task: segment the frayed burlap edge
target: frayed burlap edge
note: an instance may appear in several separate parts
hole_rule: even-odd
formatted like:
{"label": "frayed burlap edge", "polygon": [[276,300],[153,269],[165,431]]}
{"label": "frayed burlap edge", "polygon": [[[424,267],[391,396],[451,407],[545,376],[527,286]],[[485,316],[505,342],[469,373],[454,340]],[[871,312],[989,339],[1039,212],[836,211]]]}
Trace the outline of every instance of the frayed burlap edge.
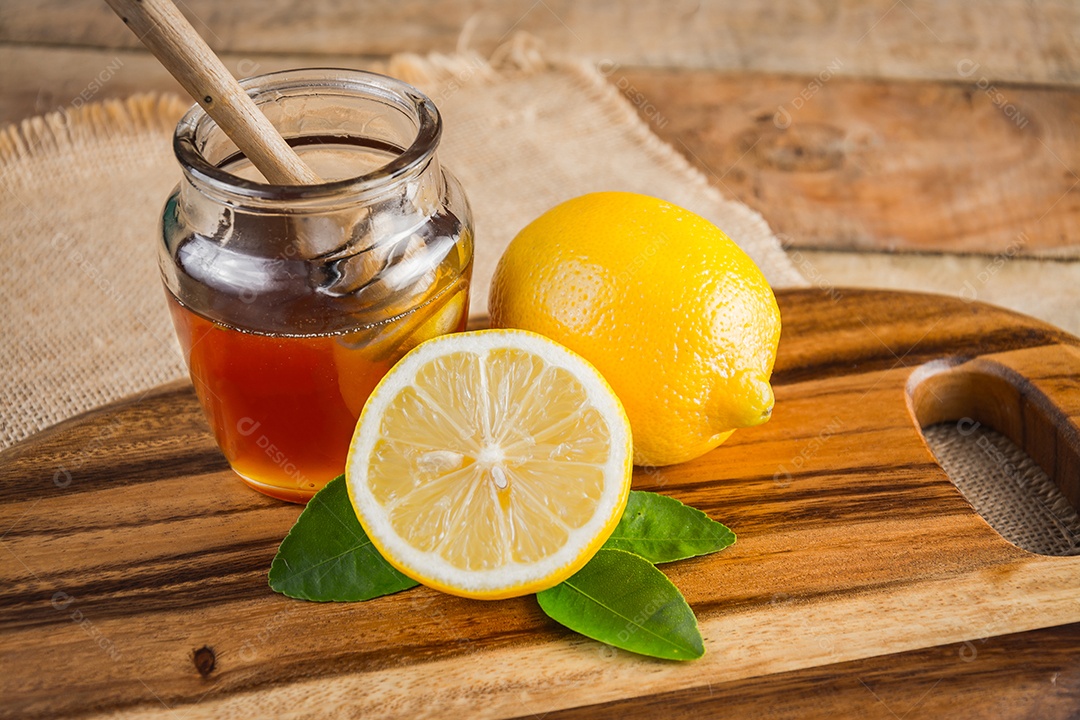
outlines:
{"label": "frayed burlap edge", "polygon": [[65,151],[81,143],[109,137],[119,133],[164,132],[171,131],[189,104],[174,94],[140,93],[121,100],[112,99],[29,118],[0,130],[0,166],[11,165],[40,153]]}
{"label": "frayed burlap edge", "polygon": [[[610,113],[612,122],[628,132],[652,161],[684,177],[718,206],[733,202],[715,188],[704,173],[666,142],[655,135],[631,104],[592,64],[548,59],[540,42],[526,33],[517,33],[486,59],[466,46],[468,33],[464,33],[458,49],[453,55],[435,53],[425,56],[403,53],[384,61],[367,64],[367,69],[388,74],[415,85],[428,87],[450,83],[461,86],[500,81],[547,71],[563,71],[582,93]],[[110,100],[27,119],[0,130],[0,170],[35,153],[54,151],[118,132],[171,131],[190,104],[175,94],[144,93],[121,100]],[[773,237],[772,230],[760,214],[743,205],[739,207],[749,229],[760,237]],[[773,279],[786,286],[806,286],[806,279],[792,266]]]}

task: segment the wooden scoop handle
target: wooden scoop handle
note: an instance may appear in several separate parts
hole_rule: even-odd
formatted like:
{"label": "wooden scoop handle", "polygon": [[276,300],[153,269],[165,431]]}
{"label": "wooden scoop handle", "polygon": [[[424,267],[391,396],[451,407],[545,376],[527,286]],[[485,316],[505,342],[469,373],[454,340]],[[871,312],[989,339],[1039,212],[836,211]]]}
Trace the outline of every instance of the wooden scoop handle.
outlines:
{"label": "wooden scoop handle", "polygon": [[170,0],[105,0],[113,10],[215,121],[271,184],[316,184],[323,181],[292,149],[187,20]]}

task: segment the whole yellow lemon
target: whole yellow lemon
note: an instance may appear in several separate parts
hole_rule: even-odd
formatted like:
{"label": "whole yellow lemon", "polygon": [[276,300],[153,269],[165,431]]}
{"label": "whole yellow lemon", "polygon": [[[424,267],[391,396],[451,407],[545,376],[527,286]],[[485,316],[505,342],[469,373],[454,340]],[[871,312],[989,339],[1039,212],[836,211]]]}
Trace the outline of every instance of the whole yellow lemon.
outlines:
{"label": "whole yellow lemon", "polygon": [[773,393],[769,383],[781,329],[780,314],[772,290],[756,264],[716,226],[697,215],[659,199],[633,193],[607,192],[583,195],[552,208],[523,229],[508,246],[495,271],[489,303],[492,327],[527,329],[549,337],[584,357],[602,373],[622,402],[631,423],[635,464],[658,466],[691,460],[720,445],[735,429],[764,423],[772,413]]}

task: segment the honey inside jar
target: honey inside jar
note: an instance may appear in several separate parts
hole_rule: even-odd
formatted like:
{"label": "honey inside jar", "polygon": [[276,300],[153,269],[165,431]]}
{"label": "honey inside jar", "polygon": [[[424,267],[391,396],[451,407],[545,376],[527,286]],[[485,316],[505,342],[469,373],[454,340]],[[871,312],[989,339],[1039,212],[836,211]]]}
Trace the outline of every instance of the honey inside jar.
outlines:
{"label": "honey inside jar", "polygon": [[298,336],[256,334],[210,321],[190,310],[170,295],[169,306],[195,389],[218,444],[233,468],[248,484],[275,498],[304,503],[317,489],[344,470],[349,443],[363,404],[380,379],[405,352],[426,339],[445,333],[465,330],[468,312],[468,284],[459,282],[446,286],[432,302],[377,328],[347,334]]}

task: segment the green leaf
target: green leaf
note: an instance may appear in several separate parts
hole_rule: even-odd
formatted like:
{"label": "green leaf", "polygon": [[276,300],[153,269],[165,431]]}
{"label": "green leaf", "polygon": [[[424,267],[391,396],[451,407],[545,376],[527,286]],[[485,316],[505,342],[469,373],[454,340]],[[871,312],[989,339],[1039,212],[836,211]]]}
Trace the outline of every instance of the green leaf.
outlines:
{"label": "green leaf", "polygon": [[736,542],[735,534],[724,525],[711,519],[703,512],[667,496],[648,492],[632,491],[620,522],[603,547],[609,549],[618,549],[637,554],[653,563],[665,563],[720,551]]}
{"label": "green leaf", "polygon": [[272,589],[289,597],[317,601],[362,601],[414,587],[419,584],[392,567],[373,546],[357,519],[348,495],[345,479],[343,475],[331,481],[311,499],[280,546],[269,573],[269,584]]}
{"label": "green leaf", "polygon": [[632,553],[614,549],[600,549],[584,567],[564,582],[537,594],[540,606],[547,615],[564,626],[593,639],[636,653],[665,659],[688,660],[699,658],[704,654],[704,647],[695,616],[678,589],[650,562]]}

